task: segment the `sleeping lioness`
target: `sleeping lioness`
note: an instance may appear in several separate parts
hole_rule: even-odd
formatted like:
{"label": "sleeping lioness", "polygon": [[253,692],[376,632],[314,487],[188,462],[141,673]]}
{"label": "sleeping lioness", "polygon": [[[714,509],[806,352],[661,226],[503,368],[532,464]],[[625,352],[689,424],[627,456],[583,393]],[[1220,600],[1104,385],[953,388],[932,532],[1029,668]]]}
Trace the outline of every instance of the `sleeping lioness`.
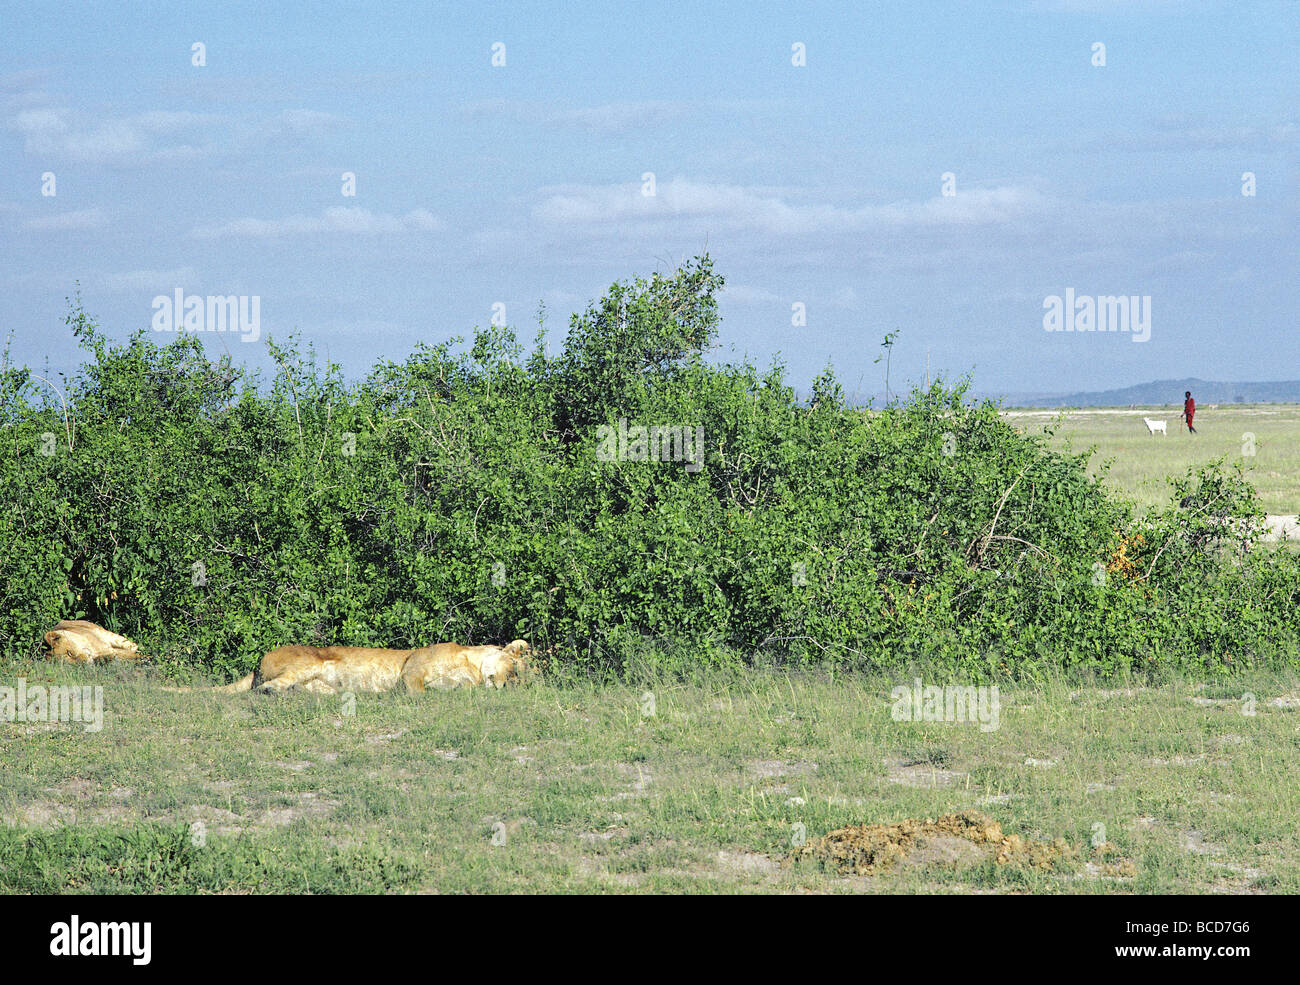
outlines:
{"label": "sleeping lioness", "polygon": [[137,644],[128,638],[106,630],[94,623],[82,620],[62,620],[43,637],[50,649],[48,660],[76,663],[91,663],[114,659],[149,659],[138,653]]}
{"label": "sleeping lioness", "polygon": [[349,691],[383,691],[395,688],[400,680],[412,692],[422,692],[428,688],[449,689],[464,685],[502,687],[526,673],[531,649],[526,641],[516,640],[506,646],[465,646],[452,642],[410,650],[400,650],[343,646],[318,647],[302,645],[289,645],[276,648],[263,657],[257,670],[239,681],[216,689],[227,694],[253,690],[280,692],[296,686],[317,693],[339,693]]}

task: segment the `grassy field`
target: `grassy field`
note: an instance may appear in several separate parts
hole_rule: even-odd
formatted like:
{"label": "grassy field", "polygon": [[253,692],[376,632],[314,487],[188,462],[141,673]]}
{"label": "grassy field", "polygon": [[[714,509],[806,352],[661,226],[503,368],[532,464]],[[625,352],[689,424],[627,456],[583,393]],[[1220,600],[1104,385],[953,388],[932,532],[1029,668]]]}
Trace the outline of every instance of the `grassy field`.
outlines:
{"label": "grassy field", "polygon": [[[1061,411],[1008,409],[1008,420],[1034,434],[1058,422],[1053,440],[1054,447],[1079,451],[1095,445],[1097,452],[1089,466],[1094,475],[1108,459],[1112,463],[1106,481],[1110,487],[1135,501],[1143,509],[1169,504],[1170,494],[1165,478],[1225,455],[1229,464],[1243,462],[1268,514],[1300,514],[1300,404],[1198,406],[1195,422],[1198,434],[1190,435],[1180,418],[1182,404],[1132,409],[1092,408]],[[1168,437],[1149,434],[1141,418],[1167,421]]]}
{"label": "grassy field", "polygon": [[[354,707],[333,696],[168,694],[152,668],[88,669],[6,659],[0,683],[102,685],[106,718],[99,733],[73,723],[0,723],[0,892],[426,892],[1299,893],[1300,885],[1300,677],[1262,673],[1211,686],[1187,682],[1002,686],[997,729],[961,722],[899,722],[890,713],[894,679],[757,672],[695,683],[538,685],[501,692],[358,695]],[[1169,437],[1149,437],[1137,410],[1067,412],[1052,440],[1059,448],[1097,446],[1093,469],[1113,458],[1106,482],[1147,509],[1169,501],[1164,477],[1221,456],[1244,461],[1270,515],[1300,512],[1300,406],[1202,408],[1195,438],[1178,427],[1177,408],[1147,409],[1146,416],[1169,420]],[[878,875],[845,875],[808,860],[786,864],[793,848],[843,826],[903,822],[970,810],[982,811],[1010,833],[1035,841],[1065,840],[1072,854],[1046,870],[950,840],[931,839]],[[1060,413],[1009,411],[1009,420],[1033,432],[1049,425]],[[1246,432],[1254,434],[1255,456],[1243,455]]]}
{"label": "grassy field", "polygon": [[[891,717],[891,681],[761,673],[709,683],[560,687],[548,683],[501,692],[359,695],[352,709],[333,696],[165,694],[150,673],[126,667],[92,670],[20,662],[6,667],[5,682],[101,684],[106,724],[97,734],[75,724],[0,724],[4,781],[0,795],[0,892],[767,892],[1300,893],[1300,679],[1275,674],[1209,687],[1193,684],[1076,689],[1064,684],[1002,689],[997,730],[983,732],[976,723],[900,723]],[[1080,855],[1050,873],[968,852],[919,851],[878,876],[844,876],[805,861],[782,867],[802,824],[809,840],[840,826],[927,817],[978,809],[1026,839],[1064,838]],[[1114,862],[1133,863],[1129,875],[1107,875]]]}

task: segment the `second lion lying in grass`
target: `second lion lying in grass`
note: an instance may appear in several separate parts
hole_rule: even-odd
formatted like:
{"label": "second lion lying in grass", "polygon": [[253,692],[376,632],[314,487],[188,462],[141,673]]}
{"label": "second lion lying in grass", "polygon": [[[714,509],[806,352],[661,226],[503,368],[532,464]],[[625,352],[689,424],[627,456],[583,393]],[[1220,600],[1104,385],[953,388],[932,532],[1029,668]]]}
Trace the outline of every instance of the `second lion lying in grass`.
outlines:
{"label": "second lion lying in grass", "polygon": [[86,620],[62,620],[43,637],[49,649],[48,659],[58,662],[81,663],[92,664],[116,659],[129,660],[149,659],[140,653],[135,642]]}
{"label": "second lion lying in grass", "polygon": [[391,690],[402,681],[410,691],[421,692],[429,688],[449,689],[465,685],[499,687],[526,676],[531,648],[525,640],[516,640],[505,646],[465,646],[455,643],[444,643],[412,650],[399,650],[342,646],[318,647],[293,644],[276,648],[263,657],[257,670],[235,683],[216,689],[227,694],[253,690],[280,692],[296,686],[315,693],[372,692]]}

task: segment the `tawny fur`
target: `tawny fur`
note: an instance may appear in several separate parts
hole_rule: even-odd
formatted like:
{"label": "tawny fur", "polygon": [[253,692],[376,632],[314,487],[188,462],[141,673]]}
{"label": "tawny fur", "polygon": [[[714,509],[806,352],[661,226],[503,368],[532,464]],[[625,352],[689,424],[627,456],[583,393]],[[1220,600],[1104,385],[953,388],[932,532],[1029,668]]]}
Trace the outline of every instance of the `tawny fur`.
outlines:
{"label": "tawny fur", "polygon": [[114,659],[136,660],[148,658],[138,652],[138,644],[123,636],[106,630],[94,623],[82,620],[62,620],[43,637],[50,650],[48,659],[60,662],[92,664]]}
{"label": "tawny fur", "polygon": [[527,673],[530,648],[526,641],[516,640],[504,647],[484,646],[468,647],[452,642],[410,650],[401,650],[340,646],[322,647],[291,645],[275,648],[263,657],[257,670],[235,683],[214,689],[225,694],[247,691],[280,692],[296,687],[316,693],[377,692],[394,689],[400,680],[412,693],[431,689],[444,690],[464,686],[502,687]]}

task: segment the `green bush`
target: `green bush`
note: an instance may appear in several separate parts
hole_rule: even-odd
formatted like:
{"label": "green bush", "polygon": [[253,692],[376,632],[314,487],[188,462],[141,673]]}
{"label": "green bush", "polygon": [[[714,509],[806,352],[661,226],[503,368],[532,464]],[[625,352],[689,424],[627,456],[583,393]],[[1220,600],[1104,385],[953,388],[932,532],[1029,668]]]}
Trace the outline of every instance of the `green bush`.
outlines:
{"label": "green bush", "polygon": [[[31,655],[58,618],[87,618],[130,636],[157,660],[233,675],[248,671],[265,650],[287,641],[411,647],[447,639],[502,642],[521,635],[552,656],[552,670],[583,673],[780,662],[1035,676],[1055,667],[1106,674],[1151,666],[1203,673],[1296,660],[1300,566],[1292,553],[1257,549],[1259,509],[1249,483],[1220,463],[1174,480],[1175,502],[1191,494],[1199,503],[1142,520],[1085,473],[1086,457],[1061,455],[1003,421],[994,404],[968,400],[968,383],[938,381],[878,410],[849,407],[829,370],[800,402],[781,369],[705,362],[717,334],[716,293],[723,284],[706,255],[665,276],[619,284],[572,321],[563,352],[548,358],[540,340],[528,357],[507,329],[479,330],[466,351],[460,339],[420,347],[402,363],[382,362],[353,384],[294,340],[268,345],[279,369],[269,383],[226,359],[210,360],[196,335],[159,346],[144,332],[112,345],[75,299],[67,322],[89,356],[81,373],[60,385],[5,362],[0,377],[0,497],[0,644],[9,655]],[[619,426],[703,428],[697,466],[690,461],[604,460]]]}

